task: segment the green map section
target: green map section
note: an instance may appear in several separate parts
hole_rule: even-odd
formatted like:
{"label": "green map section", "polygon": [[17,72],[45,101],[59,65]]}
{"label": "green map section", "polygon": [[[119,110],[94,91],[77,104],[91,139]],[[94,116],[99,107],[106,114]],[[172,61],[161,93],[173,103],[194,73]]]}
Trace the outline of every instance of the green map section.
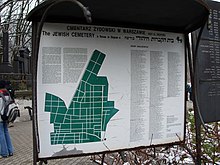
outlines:
{"label": "green map section", "polygon": [[112,117],[118,112],[118,109],[114,108],[114,101],[108,101],[108,81],[106,77],[98,76],[97,75],[103,62],[105,58],[105,54],[95,50],[91,58],[82,78],[71,102],[68,108],[66,106],[64,101],[57,96],[47,93],[46,94],[45,107],[45,111],[50,113],[50,123],[54,124],[54,132],[50,132],[51,143],[52,145],[59,144],[75,144],[82,143],[95,142],[102,141],[101,132],[106,130],[107,124]]}

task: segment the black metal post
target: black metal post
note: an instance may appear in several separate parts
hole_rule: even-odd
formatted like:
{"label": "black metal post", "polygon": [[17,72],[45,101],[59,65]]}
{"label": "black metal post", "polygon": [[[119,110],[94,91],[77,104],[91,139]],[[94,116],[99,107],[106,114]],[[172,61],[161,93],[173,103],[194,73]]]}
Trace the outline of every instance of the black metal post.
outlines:
{"label": "black metal post", "polygon": [[102,154],[102,156],[101,165],[104,165],[104,162],[105,154]]}
{"label": "black metal post", "polygon": [[37,101],[36,97],[37,93],[37,81],[36,83],[37,77],[37,62],[36,51],[37,51],[34,46],[35,46],[36,42],[36,36],[33,34],[36,34],[37,25],[34,21],[32,27],[33,28],[32,35],[33,35],[32,42],[33,47],[32,54],[33,57],[31,62],[33,67],[32,72],[32,124],[33,142],[33,165],[37,165],[38,157],[38,152],[37,135],[37,130],[36,113]]}
{"label": "black metal post", "polygon": [[196,61],[195,63],[196,57],[196,53],[191,53],[193,52],[197,52],[194,50],[191,52],[189,40],[188,35],[185,35],[186,45],[186,46],[188,50],[188,58],[190,73],[191,85],[193,101],[194,115],[195,124],[196,142],[196,159],[194,159],[196,165],[201,165],[201,120],[199,116],[198,104],[197,99],[197,94],[195,85],[196,85],[195,73]]}
{"label": "black metal post", "polygon": [[200,119],[199,117],[197,108],[194,106],[194,111],[195,125],[196,131],[195,129],[196,133],[196,163],[195,161],[196,165],[201,165],[201,154],[202,156],[201,151],[201,141],[202,143],[201,134],[201,124]]}

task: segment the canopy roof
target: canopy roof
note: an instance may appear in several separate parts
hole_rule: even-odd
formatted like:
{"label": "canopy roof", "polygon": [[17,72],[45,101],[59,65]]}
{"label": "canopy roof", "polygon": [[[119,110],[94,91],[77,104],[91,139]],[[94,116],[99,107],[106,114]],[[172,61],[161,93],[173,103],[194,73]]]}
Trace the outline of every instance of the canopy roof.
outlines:
{"label": "canopy roof", "polygon": [[[206,4],[201,0],[80,0],[78,1],[88,8],[91,13],[92,20],[92,24],[97,25],[112,26],[129,27],[145,29],[152,29],[156,30],[177,32],[184,33],[188,33],[193,31],[203,25],[208,17],[209,10]],[[57,4],[50,8],[47,15],[45,22],[69,23],[79,24],[87,24],[82,8],[73,1],[75,0],[47,0],[36,7],[31,11],[27,17],[27,20],[32,21],[39,22],[43,14],[47,9],[50,5],[56,2]]]}

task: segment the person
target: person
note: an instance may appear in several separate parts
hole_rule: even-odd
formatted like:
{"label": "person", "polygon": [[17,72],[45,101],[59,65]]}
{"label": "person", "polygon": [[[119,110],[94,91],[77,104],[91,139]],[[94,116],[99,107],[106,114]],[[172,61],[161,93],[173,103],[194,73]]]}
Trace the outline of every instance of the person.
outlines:
{"label": "person", "polygon": [[187,101],[192,101],[192,91],[191,84],[188,84],[187,82],[186,87],[187,97]]}
{"label": "person", "polygon": [[[11,98],[12,102],[15,102],[15,91],[13,87],[12,86],[10,81],[5,81],[5,87],[9,93]],[[9,124],[8,122],[8,127],[14,127],[14,122],[10,122]],[[20,112],[18,112],[18,117],[20,117]]]}
{"label": "person", "polygon": [[[0,116],[0,158],[5,158],[9,156],[13,156],[13,153],[14,151],[10,136],[8,129],[8,124],[7,122],[2,120]],[[5,81],[3,80],[1,81],[0,82],[0,89],[5,89]],[[3,102],[1,100],[0,105],[0,111],[3,107],[4,108]]]}
{"label": "person", "polygon": [[10,81],[5,81],[5,88],[7,89],[10,94],[12,100],[14,101],[15,97],[15,91],[13,87],[12,86]]}

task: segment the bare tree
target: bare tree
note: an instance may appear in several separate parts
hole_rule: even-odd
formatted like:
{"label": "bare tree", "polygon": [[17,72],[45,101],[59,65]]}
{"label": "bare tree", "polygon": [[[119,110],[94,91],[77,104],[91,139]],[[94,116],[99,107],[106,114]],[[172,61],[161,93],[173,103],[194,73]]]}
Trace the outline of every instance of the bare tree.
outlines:
{"label": "bare tree", "polygon": [[31,22],[26,21],[26,17],[29,12],[37,5],[43,0],[9,0],[1,2],[0,8],[1,14],[1,31],[5,31],[8,32],[9,36],[9,55],[11,59],[9,60],[13,61],[14,57],[18,55],[19,49],[25,47],[30,48],[31,42],[30,44],[31,34]]}

